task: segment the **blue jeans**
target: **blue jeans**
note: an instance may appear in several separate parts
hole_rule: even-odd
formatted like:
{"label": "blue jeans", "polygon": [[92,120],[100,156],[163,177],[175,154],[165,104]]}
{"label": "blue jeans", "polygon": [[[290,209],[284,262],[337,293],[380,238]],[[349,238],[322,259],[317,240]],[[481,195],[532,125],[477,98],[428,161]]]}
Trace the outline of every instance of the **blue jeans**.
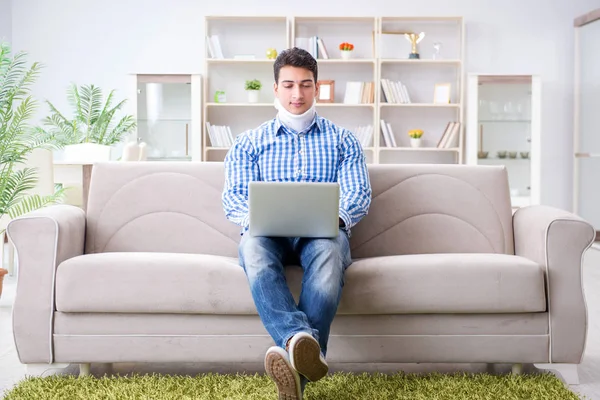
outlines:
{"label": "blue jeans", "polygon": [[[256,308],[263,324],[277,345],[285,349],[288,340],[298,332],[309,332],[319,343],[324,357],[326,355],[330,326],[336,314],[344,283],[344,271],[352,263],[347,232],[340,229],[337,238],[327,239],[259,237],[253,237],[245,233],[239,246],[239,260],[247,276]],[[285,279],[284,268],[286,264],[299,262],[303,269],[302,289],[297,306]]]}

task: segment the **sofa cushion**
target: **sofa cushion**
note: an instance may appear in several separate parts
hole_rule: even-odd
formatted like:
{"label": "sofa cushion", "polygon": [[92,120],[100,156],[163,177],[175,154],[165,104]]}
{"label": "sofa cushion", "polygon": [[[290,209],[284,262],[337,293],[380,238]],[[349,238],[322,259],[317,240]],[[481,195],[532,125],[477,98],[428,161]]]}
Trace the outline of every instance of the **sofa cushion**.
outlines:
{"label": "sofa cushion", "polygon": [[[546,310],[543,269],[537,264],[522,257],[496,254],[428,254],[379,257],[357,260],[348,268],[339,313],[344,314],[451,313],[482,313],[541,312]],[[62,312],[159,313],[256,314],[246,277],[236,258],[208,255],[159,253],[100,253],[80,256],[65,261],[59,265],[56,277],[56,309]],[[291,266],[286,268],[286,274],[294,297],[298,299],[302,275],[301,267]]]}

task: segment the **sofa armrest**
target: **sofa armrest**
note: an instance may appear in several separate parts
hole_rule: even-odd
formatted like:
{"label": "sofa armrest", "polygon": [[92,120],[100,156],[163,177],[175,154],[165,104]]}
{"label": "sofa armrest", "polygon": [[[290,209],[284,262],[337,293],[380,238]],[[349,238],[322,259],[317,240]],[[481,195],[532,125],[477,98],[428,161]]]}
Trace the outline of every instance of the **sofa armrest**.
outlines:
{"label": "sofa armrest", "polygon": [[10,222],[7,228],[7,234],[14,245],[18,258],[18,269],[17,292],[13,307],[13,332],[19,358],[22,363],[49,363],[53,361],[52,330],[53,314],[55,309],[54,300],[55,274],[57,266],[65,260],[83,254],[86,220],[84,211],[74,206],[66,205],[53,205],[29,213]]}
{"label": "sofa armrest", "polygon": [[544,267],[545,271],[550,330],[550,363],[580,363],[585,346],[587,330],[587,314],[582,281],[582,261],[584,253],[592,244],[595,238],[595,231],[592,225],[574,214],[548,206],[535,205],[517,210],[513,217],[515,248],[515,254],[532,260]]}

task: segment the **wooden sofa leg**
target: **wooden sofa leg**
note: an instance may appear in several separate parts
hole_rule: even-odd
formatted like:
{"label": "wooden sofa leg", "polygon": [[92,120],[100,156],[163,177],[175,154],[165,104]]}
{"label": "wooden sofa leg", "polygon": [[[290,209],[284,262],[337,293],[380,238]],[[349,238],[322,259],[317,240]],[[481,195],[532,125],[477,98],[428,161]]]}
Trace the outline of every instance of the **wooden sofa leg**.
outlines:
{"label": "wooden sofa leg", "polygon": [[551,370],[560,375],[566,384],[571,385],[579,385],[578,364],[549,363],[550,364],[534,364],[535,367],[539,369]]}
{"label": "wooden sofa leg", "polygon": [[512,365],[512,374],[514,375],[518,375],[522,374],[523,366],[521,363],[516,363]]}
{"label": "wooden sofa leg", "polygon": [[81,377],[90,375],[91,365],[90,363],[83,363],[79,364],[80,371],[79,376]]}
{"label": "wooden sofa leg", "polygon": [[67,363],[54,363],[50,364],[37,363],[33,364],[27,364],[27,375],[38,377],[45,377],[55,375],[61,375],[68,373],[64,370],[71,365]]}

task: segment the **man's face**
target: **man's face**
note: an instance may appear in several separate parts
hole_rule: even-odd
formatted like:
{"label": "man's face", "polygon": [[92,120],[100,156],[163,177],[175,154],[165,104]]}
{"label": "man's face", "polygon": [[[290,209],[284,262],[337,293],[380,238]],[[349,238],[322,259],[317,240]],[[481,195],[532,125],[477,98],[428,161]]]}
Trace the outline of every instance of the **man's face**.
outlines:
{"label": "man's face", "polygon": [[285,66],[280,69],[278,82],[274,84],[274,90],[275,94],[282,106],[292,114],[299,115],[307,111],[312,105],[318,95],[318,88],[314,81],[313,73],[307,69],[290,66]]}

